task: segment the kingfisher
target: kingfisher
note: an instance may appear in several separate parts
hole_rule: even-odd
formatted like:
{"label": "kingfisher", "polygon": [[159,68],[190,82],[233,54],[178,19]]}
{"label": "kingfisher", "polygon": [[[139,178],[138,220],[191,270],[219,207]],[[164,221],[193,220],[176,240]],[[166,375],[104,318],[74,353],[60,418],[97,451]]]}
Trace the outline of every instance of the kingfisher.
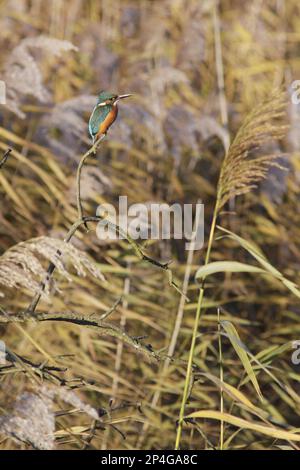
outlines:
{"label": "kingfisher", "polygon": [[103,134],[105,135],[110,127],[116,119],[118,114],[118,108],[117,103],[122,99],[132,96],[131,94],[118,95],[110,92],[101,91],[98,97],[97,103],[91,114],[89,121],[89,132],[93,140],[93,145]]}

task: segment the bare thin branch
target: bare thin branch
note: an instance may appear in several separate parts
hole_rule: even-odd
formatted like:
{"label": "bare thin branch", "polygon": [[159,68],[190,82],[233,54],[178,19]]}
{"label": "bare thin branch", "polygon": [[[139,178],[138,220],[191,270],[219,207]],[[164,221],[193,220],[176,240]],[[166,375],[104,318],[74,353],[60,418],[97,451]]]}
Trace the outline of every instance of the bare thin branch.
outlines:
{"label": "bare thin branch", "polygon": [[2,169],[2,168],[5,164],[12,150],[11,148],[8,148],[4,154],[0,161],[0,169]]}
{"label": "bare thin branch", "polygon": [[98,334],[106,336],[113,336],[132,347],[138,352],[142,353],[150,359],[159,360],[161,359],[160,355],[154,351],[150,345],[144,345],[136,338],[129,335],[117,326],[111,323],[101,321],[101,320],[73,312],[35,312],[34,314],[30,314],[26,311],[17,313],[7,312],[6,313],[2,311],[0,314],[0,323],[28,322],[51,321],[58,321],[71,323],[89,328],[95,330]]}

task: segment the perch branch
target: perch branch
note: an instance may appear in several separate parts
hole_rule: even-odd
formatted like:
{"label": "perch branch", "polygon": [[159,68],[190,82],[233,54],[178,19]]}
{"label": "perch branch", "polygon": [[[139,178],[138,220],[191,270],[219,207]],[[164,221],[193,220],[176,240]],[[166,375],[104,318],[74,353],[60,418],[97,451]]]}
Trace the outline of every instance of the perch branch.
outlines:
{"label": "perch branch", "polygon": [[[77,169],[76,180],[76,199],[77,203],[78,219],[82,220],[83,216],[83,211],[81,197],[81,172],[86,160],[92,155],[95,156],[96,152],[97,149],[101,141],[104,139],[105,135],[102,135],[88,151],[82,156],[79,164]],[[85,223],[86,228],[88,228],[86,224]]]}

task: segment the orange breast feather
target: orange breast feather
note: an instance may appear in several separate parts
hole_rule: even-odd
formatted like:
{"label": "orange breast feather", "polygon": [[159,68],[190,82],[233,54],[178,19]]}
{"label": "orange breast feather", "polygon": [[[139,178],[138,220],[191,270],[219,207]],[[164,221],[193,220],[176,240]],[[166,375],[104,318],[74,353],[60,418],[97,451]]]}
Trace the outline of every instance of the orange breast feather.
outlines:
{"label": "orange breast feather", "polygon": [[101,124],[100,123],[98,134],[105,134],[109,128],[115,120],[117,118],[118,110],[117,106],[113,106],[112,109]]}

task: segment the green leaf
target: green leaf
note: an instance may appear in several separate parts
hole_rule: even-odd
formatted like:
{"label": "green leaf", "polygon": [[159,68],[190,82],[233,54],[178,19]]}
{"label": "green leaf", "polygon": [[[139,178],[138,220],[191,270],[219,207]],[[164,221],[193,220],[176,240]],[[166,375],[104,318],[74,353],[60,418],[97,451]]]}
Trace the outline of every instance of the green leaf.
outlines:
{"label": "green leaf", "polygon": [[267,417],[267,413],[262,410],[254,405],[246,396],[243,392],[230,384],[220,380],[220,379],[212,374],[208,373],[202,373],[198,375],[206,377],[214,383],[229,396],[235,401],[247,407],[250,411],[254,413],[260,417],[265,418]]}
{"label": "green leaf", "polygon": [[236,241],[250,254],[259,262],[266,272],[272,274],[275,278],[280,280],[294,295],[300,298],[300,291],[297,285],[291,281],[285,278],[280,271],[273,267],[261,251],[260,249],[250,242],[237,235],[230,231],[220,226],[217,226],[218,229],[227,234],[226,236]]}
{"label": "green leaf", "polygon": [[254,431],[268,436],[274,438],[293,441],[300,441],[300,435],[294,433],[290,431],[283,430],[273,427],[250,421],[231,415],[227,413],[222,413],[218,411],[212,410],[200,410],[190,414],[185,418],[196,418],[213,419],[223,421],[243,429],[253,430]]}
{"label": "green leaf", "polygon": [[232,323],[228,321],[221,321],[222,326],[226,332],[230,341],[241,361],[245,370],[257,393],[261,401],[263,398],[254,370],[251,364],[246,351],[247,348],[244,346],[241,340],[237,331]]}
{"label": "green leaf", "polygon": [[197,271],[195,275],[196,279],[205,279],[209,275],[214,274],[220,272],[243,272],[254,273],[269,274],[265,270],[256,266],[234,261],[218,261],[216,262],[212,262],[200,267]]}

